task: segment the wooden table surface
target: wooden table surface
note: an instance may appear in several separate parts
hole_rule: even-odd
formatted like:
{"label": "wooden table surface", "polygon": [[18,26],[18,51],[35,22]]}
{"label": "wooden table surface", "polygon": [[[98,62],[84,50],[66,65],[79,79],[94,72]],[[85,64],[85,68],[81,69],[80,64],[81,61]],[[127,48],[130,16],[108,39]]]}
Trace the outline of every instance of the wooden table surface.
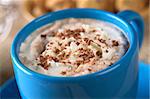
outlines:
{"label": "wooden table surface", "polygon": [[[19,13],[18,16],[19,17],[15,20],[12,30],[7,38],[4,42],[0,44],[0,86],[3,83],[12,76],[13,76],[13,69],[10,56],[10,47],[15,34],[27,23],[27,20],[23,17],[22,13]],[[140,60],[142,60],[147,63],[150,63],[150,40],[149,42],[150,36],[150,32],[148,26],[149,28],[148,20],[145,20],[145,24],[146,28],[145,32],[145,36],[142,48],[140,52]]]}

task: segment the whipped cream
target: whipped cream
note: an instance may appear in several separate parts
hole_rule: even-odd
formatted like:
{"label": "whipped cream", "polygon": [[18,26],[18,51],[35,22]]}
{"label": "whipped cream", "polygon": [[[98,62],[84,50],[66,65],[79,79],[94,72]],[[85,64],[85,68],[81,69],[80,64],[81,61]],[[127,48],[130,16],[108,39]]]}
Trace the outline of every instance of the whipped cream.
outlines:
{"label": "whipped cream", "polygon": [[21,46],[19,55],[22,62],[24,64],[31,69],[37,72],[48,75],[57,76],[78,76],[96,72],[104,69],[110,66],[120,59],[125,53],[127,50],[129,46],[128,40],[127,39],[121,30],[115,26],[113,24],[97,20],[89,19],[80,19],[68,18],[70,19],[66,19],[58,21],[54,23],[43,27],[38,30],[37,30],[29,36]]}

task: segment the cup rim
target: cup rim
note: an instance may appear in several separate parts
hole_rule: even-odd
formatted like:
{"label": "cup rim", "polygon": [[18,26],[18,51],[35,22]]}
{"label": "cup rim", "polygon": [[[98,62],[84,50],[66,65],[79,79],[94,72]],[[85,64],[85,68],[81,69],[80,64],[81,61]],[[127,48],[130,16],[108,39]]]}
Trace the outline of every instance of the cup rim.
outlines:
{"label": "cup rim", "polygon": [[[109,72],[118,68],[118,66],[119,68],[122,62],[123,64],[123,61],[132,56],[129,55],[134,55],[132,54],[136,51],[134,51],[137,47],[138,46],[137,41],[136,35],[134,30],[130,24],[125,20],[124,20],[120,17],[110,12],[105,11],[101,10],[94,9],[88,8],[74,8],[70,9],[66,9],[57,11],[43,15],[33,20],[27,24],[18,32],[13,41],[11,48],[11,56],[13,63],[13,65],[20,69],[22,71],[26,74],[34,77],[38,77],[42,79],[45,79],[59,81],[79,81],[77,80],[92,78],[98,76],[103,75]],[[18,35],[25,29],[23,28],[30,27],[30,24],[34,23],[36,21],[41,19],[42,18],[46,17],[46,16],[51,14],[55,15],[55,13],[59,13],[67,11],[71,11],[74,10],[78,10],[95,11],[101,13],[103,13],[105,16],[106,14],[118,21],[122,24],[126,25],[128,29],[132,36],[132,44],[131,42],[130,46],[125,54],[116,62],[112,65],[111,66],[99,71],[92,73],[84,75],[77,76],[75,77],[71,76],[67,77],[54,76],[42,74],[37,72],[30,69],[21,62],[18,56],[16,51],[16,47],[15,47],[18,40]]]}

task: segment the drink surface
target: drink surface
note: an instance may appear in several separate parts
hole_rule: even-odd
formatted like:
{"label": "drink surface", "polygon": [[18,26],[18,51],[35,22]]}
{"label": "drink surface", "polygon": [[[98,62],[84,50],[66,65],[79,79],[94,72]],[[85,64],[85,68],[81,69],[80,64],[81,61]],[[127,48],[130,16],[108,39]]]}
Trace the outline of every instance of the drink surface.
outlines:
{"label": "drink surface", "polygon": [[53,76],[64,76],[62,77],[71,76],[78,76],[96,72],[104,69],[110,66],[119,60],[126,52],[128,50],[129,44],[128,40],[124,34],[121,29],[110,23],[103,21],[91,19],[86,19],[78,18],[80,19],[71,18],[67,18],[69,19],[60,20],[42,27],[35,31],[21,44],[19,56],[20,59],[23,64],[32,70],[37,72],[40,73]]}

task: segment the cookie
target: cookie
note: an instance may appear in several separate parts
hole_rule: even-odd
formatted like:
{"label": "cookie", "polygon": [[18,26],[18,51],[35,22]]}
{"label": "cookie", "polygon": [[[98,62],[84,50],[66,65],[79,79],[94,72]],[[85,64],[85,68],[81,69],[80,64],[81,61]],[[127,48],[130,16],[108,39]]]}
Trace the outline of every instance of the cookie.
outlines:
{"label": "cookie", "polygon": [[145,18],[148,17],[148,11],[149,7],[148,3],[149,5],[149,0],[117,0],[115,4],[116,7],[118,11],[127,10],[132,10],[138,13]]}
{"label": "cookie", "polygon": [[44,7],[45,0],[32,0],[32,1],[36,6],[40,7]]}
{"label": "cookie", "polygon": [[46,0],[45,2],[45,6],[46,8],[51,10],[54,11],[62,9],[71,8],[75,7],[75,3],[71,0]]}
{"label": "cookie", "polygon": [[149,0],[116,0],[116,8],[119,10],[132,9],[130,10],[138,11],[144,9],[147,5],[148,7],[149,2],[148,4]]}
{"label": "cookie", "polygon": [[37,17],[42,15],[46,12],[41,8],[42,7],[36,6],[32,9],[32,12],[33,16]]}
{"label": "cookie", "polygon": [[[93,8],[105,10],[109,11],[113,11],[114,9],[114,0],[76,0],[76,6],[79,8]],[[107,6],[110,5],[112,6]]]}

